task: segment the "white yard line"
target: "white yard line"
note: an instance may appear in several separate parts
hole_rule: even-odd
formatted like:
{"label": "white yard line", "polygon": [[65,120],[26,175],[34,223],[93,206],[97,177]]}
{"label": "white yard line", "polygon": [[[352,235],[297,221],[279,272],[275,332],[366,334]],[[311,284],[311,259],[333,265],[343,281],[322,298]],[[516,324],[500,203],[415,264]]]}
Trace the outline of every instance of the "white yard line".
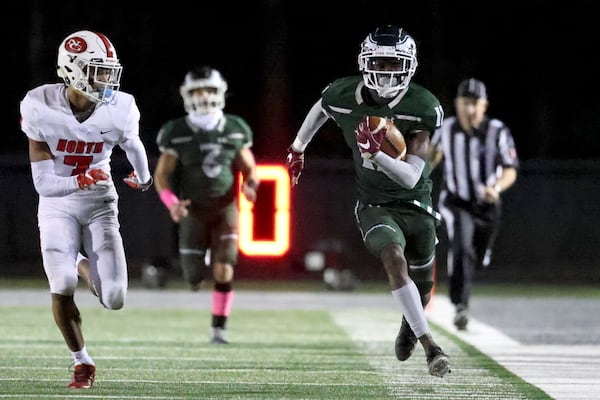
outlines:
{"label": "white yard line", "polygon": [[428,319],[458,337],[465,342],[470,344],[493,359],[508,370],[530,383],[538,387],[556,400],[583,400],[600,399],[600,346],[582,345],[523,345],[503,334],[500,331],[471,318],[469,322],[468,331],[458,331],[453,325],[454,309],[446,297],[436,296],[433,302],[427,310]]}

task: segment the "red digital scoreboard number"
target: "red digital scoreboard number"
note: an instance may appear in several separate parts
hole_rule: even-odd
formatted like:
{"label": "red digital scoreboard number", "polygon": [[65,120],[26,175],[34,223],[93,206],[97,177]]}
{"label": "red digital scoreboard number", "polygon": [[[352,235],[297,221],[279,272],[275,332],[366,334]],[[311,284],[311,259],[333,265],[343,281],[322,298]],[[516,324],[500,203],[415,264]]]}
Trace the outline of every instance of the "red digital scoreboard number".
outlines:
{"label": "red digital scoreboard number", "polygon": [[[260,180],[260,185],[256,203],[249,202],[241,191],[242,178],[240,173],[239,180],[239,194],[238,198],[239,216],[239,250],[247,256],[281,256],[288,252],[290,241],[290,179],[287,171],[283,165],[257,165],[257,173]],[[260,208],[261,216],[260,220],[257,214]],[[262,235],[258,235],[258,231],[263,231]]]}

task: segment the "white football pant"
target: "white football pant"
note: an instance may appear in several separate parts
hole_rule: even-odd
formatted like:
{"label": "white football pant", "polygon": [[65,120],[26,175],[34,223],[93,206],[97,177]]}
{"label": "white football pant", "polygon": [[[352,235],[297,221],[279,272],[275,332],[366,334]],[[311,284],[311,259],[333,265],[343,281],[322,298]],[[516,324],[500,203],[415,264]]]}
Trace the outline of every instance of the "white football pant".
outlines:
{"label": "white football pant", "polygon": [[107,309],[119,309],[123,307],[126,295],[128,282],[126,261],[118,217],[118,196],[113,185],[108,190],[100,192],[96,191],[81,191],[65,197],[40,197],[38,212],[38,219],[40,234],[40,240],[44,270],[48,278],[51,293],[66,295],[73,295],[78,283],[76,267],[76,259],[82,245],[89,259],[91,279],[101,302]]}

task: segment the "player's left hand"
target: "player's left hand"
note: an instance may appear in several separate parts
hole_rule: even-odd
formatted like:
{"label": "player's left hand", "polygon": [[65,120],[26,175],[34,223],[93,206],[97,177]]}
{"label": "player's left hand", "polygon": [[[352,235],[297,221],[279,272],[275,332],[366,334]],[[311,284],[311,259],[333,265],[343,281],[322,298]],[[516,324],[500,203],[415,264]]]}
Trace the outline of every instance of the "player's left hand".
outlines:
{"label": "player's left hand", "polygon": [[355,131],[357,144],[362,157],[368,159],[380,151],[381,142],[385,133],[386,129],[381,129],[375,132],[372,132],[368,125],[368,117],[365,117],[358,126]]}
{"label": "player's left hand", "polygon": [[153,179],[151,176],[147,183],[140,183],[135,173],[135,171],[132,171],[127,178],[124,178],[123,181],[129,186],[134,189],[144,191],[148,190],[152,185],[153,183]]}

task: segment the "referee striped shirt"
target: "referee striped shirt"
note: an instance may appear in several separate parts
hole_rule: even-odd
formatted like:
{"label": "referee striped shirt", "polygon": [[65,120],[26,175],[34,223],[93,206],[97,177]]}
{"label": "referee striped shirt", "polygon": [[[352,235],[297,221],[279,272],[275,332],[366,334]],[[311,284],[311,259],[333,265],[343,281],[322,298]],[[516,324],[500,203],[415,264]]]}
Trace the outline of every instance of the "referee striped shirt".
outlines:
{"label": "referee striped shirt", "polygon": [[485,118],[479,128],[470,133],[464,132],[455,116],[445,118],[442,126],[435,131],[431,141],[438,151],[443,152],[444,177],[443,190],[447,191],[452,196],[467,202],[477,202],[481,187],[494,185],[501,173],[503,168],[510,167],[518,168],[519,162],[513,137],[508,127],[501,120]]}

